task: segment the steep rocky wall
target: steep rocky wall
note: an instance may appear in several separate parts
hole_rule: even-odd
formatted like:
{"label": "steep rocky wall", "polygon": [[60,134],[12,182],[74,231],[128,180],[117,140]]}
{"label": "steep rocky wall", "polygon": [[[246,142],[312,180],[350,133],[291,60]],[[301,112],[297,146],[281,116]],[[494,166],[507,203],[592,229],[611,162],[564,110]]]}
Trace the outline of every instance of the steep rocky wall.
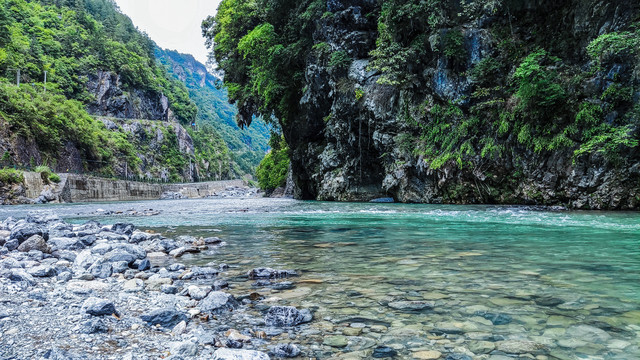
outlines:
{"label": "steep rocky wall", "polygon": [[90,114],[102,116],[131,119],[168,120],[172,117],[168,99],[165,95],[155,91],[138,89],[124,90],[119,74],[106,71],[100,71],[96,74],[90,75],[87,84],[88,91],[94,96],[95,100],[91,102],[87,105],[87,109]]}
{"label": "steep rocky wall", "polygon": [[[624,149],[621,161],[614,161],[596,152],[578,158],[574,156],[575,147],[559,148],[551,151],[534,149],[521,143],[515,134],[496,138],[496,144],[504,149],[500,157],[482,157],[478,148],[463,157],[464,167],[452,160],[436,168],[414,151],[421,139],[406,117],[417,109],[431,108],[436,104],[455,104],[466,114],[480,102],[472,97],[479,87],[470,75],[472,69],[484,59],[496,53],[502,41],[495,32],[496,24],[511,32],[511,36],[532,49],[536,43],[562,58],[565,67],[585,70],[588,75],[579,86],[587,101],[600,105],[605,102],[603,93],[615,78],[636,89],[639,82],[633,57],[607,65],[602,71],[589,73],[590,63],[584,47],[599,35],[624,29],[639,18],[638,3],[622,1],[504,1],[509,17],[485,15],[471,22],[445,23],[437,34],[429,39],[433,51],[428,51],[427,66],[419,72],[412,85],[403,87],[379,84],[380,73],[370,70],[371,51],[375,49],[378,23],[374,15],[381,10],[375,1],[329,0],[326,7],[332,14],[317,20],[316,43],[326,42],[333,51],[345,51],[352,60],[346,69],[337,69],[328,65],[327,60],[316,54],[310,54],[307,60],[305,89],[300,105],[300,117],[284,126],[285,136],[292,150],[292,164],[297,198],[348,201],[364,201],[383,196],[390,196],[401,202],[449,203],[500,203],[562,205],[579,209],[637,209],[640,205],[640,152],[637,147]],[[438,42],[454,27],[462,33],[465,58],[457,66],[444,55]],[[506,71],[498,76],[508,82],[519,62],[504,64]],[[616,123],[625,109],[615,109],[606,114],[609,123]],[[450,1],[446,7],[452,13],[460,10],[460,2]],[[419,140],[403,144],[403,136],[408,134]],[[636,92],[633,100],[637,104],[640,94]]]}

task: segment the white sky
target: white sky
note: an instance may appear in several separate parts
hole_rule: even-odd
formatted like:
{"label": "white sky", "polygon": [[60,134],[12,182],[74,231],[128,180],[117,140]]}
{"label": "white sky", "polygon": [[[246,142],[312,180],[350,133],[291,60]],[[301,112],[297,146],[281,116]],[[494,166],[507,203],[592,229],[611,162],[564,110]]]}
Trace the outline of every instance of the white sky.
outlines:
{"label": "white sky", "polygon": [[130,17],[135,25],[141,30],[146,32],[160,47],[171,50],[176,50],[182,53],[192,54],[199,61],[206,64],[208,52],[204,44],[204,39],[202,38],[200,24],[209,15],[214,15],[221,0],[115,0],[122,12]]}

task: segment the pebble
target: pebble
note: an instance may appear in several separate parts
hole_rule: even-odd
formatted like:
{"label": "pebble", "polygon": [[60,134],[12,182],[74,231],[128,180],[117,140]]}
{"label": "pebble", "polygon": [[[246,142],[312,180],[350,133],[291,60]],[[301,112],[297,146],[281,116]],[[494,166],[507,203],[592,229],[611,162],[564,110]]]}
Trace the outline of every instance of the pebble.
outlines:
{"label": "pebble", "polygon": [[425,351],[420,351],[412,353],[412,355],[414,359],[425,360],[430,360],[439,359],[442,355],[442,353],[438,351],[432,350],[429,350]]}

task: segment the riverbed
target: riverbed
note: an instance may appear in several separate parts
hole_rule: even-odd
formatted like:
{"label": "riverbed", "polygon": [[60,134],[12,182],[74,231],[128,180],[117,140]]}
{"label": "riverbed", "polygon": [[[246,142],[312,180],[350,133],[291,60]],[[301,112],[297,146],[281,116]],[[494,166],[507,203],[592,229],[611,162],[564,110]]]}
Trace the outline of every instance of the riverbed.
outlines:
{"label": "riverbed", "polygon": [[[31,211],[51,211],[77,225],[93,219],[105,224],[125,222],[167,236],[221,237],[225,244],[212,252],[184,255],[179,261],[190,266],[216,262],[230,265],[225,275],[235,293],[257,292],[268,301],[314,310],[313,321],[305,325],[292,342],[299,344],[306,358],[371,358],[375,349],[386,348],[397,353],[396,358],[447,358],[448,354],[466,354],[474,358],[500,359],[504,357],[532,356],[544,359],[640,359],[640,214],[636,212],[587,212],[553,211],[536,207],[427,205],[307,202],[284,199],[214,199],[0,207],[0,218],[25,216]],[[295,288],[282,290],[259,286],[245,277],[247,270],[258,267],[296,270],[301,276],[291,279]]]}

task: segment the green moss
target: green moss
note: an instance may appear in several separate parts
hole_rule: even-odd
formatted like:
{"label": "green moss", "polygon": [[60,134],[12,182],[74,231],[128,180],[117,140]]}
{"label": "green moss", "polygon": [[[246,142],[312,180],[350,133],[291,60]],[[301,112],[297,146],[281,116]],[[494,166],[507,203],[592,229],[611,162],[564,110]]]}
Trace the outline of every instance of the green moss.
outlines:
{"label": "green moss", "polygon": [[455,28],[456,29],[451,29],[444,34],[443,45],[443,53],[452,63],[454,67],[462,67],[466,61],[467,56],[467,52],[464,46],[464,37],[461,29]]}

